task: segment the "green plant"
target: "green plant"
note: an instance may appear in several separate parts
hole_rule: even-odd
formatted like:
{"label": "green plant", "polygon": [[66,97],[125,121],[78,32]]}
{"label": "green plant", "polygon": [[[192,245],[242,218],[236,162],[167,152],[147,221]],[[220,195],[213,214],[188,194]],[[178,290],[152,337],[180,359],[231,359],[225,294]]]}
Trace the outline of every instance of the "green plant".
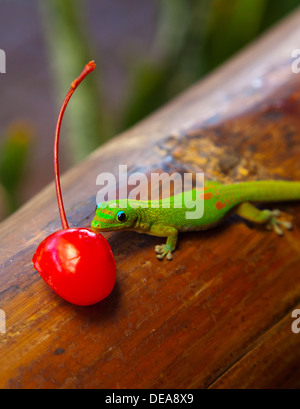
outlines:
{"label": "green plant", "polygon": [[6,134],[0,144],[0,188],[1,214],[2,218],[8,214],[14,211],[18,208],[20,203],[19,194],[21,185],[25,172],[26,163],[31,142],[32,130],[27,124],[13,124],[6,132]]}

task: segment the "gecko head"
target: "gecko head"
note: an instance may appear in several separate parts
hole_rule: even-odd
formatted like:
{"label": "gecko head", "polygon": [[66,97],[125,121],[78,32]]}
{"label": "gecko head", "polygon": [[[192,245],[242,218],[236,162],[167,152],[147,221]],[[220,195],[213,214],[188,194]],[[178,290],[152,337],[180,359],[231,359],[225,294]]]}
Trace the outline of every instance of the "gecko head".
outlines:
{"label": "gecko head", "polygon": [[137,218],[136,210],[129,207],[127,200],[120,200],[114,201],[104,202],[98,205],[96,210],[96,214],[92,222],[91,226],[94,231],[109,231],[128,230],[134,226]]}

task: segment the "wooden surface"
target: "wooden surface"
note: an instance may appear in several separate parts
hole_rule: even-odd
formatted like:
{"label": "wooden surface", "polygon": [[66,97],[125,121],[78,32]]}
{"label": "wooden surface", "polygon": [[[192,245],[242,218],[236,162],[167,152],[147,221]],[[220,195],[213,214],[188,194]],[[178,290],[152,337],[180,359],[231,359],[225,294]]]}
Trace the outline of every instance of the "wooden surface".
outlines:
{"label": "wooden surface", "polygon": [[[49,289],[32,267],[31,258],[37,246],[46,236],[60,228],[54,189],[52,184],[13,216],[0,225],[0,307],[7,315],[7,334],[0,334],[0,388],[9,388],[264,388],[300,388],[300,336],[291,333],[292,311],[300,306],[300,205],[288,203],[277,205],[294,224],[294,230],[279,239],[274,233],[254,228],[234,218],[221,227],[202,233],[188,233],[180,236],[179,247],[172,262],[155,260],[154,245],[162,243],[160,239],[130,232],[106,234],[114,252],[118,269],[116,288],[108,299],[95,306],[87,308],[75,307],[62,300]],[[272,178],[279,179],[300,180],[300,76],[291,72],[291,53],[298,45],[300,33],[300,13],[297,12],[268,35],[154,115],[123,135],[113,140],[63,177],[63,191],[69,221],[71,226],[89,226],[95,209],[96,177],[101,172],[118,172],[118,164],[127,164],[130,171],[179,170],[204,171],[207,178],[217,178],[224,181]]]}

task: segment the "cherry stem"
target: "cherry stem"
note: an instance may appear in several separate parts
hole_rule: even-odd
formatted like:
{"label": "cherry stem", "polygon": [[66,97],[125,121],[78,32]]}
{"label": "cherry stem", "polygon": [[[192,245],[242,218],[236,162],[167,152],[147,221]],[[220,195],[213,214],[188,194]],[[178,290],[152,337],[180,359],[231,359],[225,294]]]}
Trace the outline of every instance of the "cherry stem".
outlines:
{"label": "cherry stem", "polygon": [[60,216],[63,229],[68,229],[69,227],[67,220],[62,197],[61,186],[59,172],[59,142],[61,126],[63,117],[67,106],[74,92],[87,75],[95,69],[96,65],[94,61],[90,61],[85,67],[82,72],[76,80],[74,80],[69,91],[66,96],[61,108],[58,119],[55,133],[54,152],[54,162],[55,182],[56,192]]}

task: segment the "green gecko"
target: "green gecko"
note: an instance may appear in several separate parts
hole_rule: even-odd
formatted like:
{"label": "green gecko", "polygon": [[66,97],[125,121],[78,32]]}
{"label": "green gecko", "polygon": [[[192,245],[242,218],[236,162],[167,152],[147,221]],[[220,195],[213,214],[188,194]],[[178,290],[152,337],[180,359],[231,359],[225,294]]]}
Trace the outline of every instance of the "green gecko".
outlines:
{"label": "green gecko", "polygon": [[[202,217],[195,219],[186,218],[186,213],[191,211],[191,204],[185,201],[184,192],[168,199],[170,206],[166,209],[166,199],[146,202],[123,199],[115,201],[104,202],[97,207],[96,214],[92,222],[92,230],[97,231],[112,231],[131,230],[155,236],[168,238],[166,244],[154,247],[159,260],[166,258],[170,261],[177,244],[178,233],[210,229],[220,223],[228,214],[236,214],[247,220],[261,225],[265,224],[268,229],[272,229],[279,235],[283,235],[283,228],[292,230],[292,223],[276,219],[280,214],[280,210],[258,210],[251,202],[272,202],[300,200],[300,182],[276,181],[253,181],[226,185],[216,182],[206,182],[203,190],[195,189],[191,192],[198,200],[203,200],[204,206],[204,212]],[[180,209],[173,205],[179,198],[183,205]]]}

